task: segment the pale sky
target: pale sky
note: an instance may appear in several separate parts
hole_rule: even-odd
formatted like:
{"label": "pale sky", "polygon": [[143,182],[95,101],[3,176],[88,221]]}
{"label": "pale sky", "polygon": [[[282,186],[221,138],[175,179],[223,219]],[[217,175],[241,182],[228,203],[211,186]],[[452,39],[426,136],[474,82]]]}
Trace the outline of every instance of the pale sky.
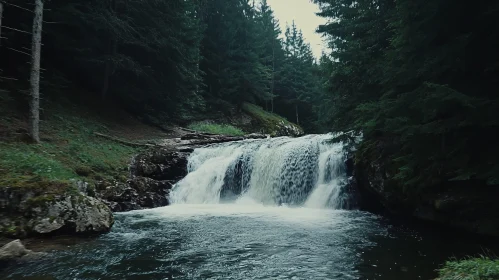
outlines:
{"label": "pale sky", "polygon": [[319,25],[326,23],[326,19],[317,16],[315,13],[319,11],[318,5],[314,4],[309,0],[268,0],[268,3],[274,12],[275,16],[279,21],[283,34],[284,35],[286,24],[292,25],[291,24],[294,19],[298,28],[302,30],[305,39],[311,46],[316,58],[319,58],[323,49],[325,48],[325,44],[320,34],[316,33],[315,31]]}

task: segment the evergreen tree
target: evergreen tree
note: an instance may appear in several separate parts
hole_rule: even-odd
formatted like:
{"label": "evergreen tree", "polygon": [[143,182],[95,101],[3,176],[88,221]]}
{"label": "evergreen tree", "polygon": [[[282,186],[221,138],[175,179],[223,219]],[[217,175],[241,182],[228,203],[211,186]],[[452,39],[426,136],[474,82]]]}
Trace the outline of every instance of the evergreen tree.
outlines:
{"label": "evergreen tree", "polygon": [[315,0],[321,7],[321,15],[333,20],[318,29],[328,36],[333,58],[327,68],[330,74],[328,96],[330,111],[330,125],[336,129],[361,129],[366,137],[366,147],[384,147],[383,156],[387,157],[396,180],[412,188],[438,185],[450,180],[473,180],[490,184],[499,184],[499,165],[495,163],[499,150],[494,143],[499,139],[490,132],[498,128],[498,97],[496,93],[499,56],[494,48],[499,42],[498,35],[485,31],[499,27],[499,8],[497,1],[485,1],[479,5],[471,5],[449,0],[426,1],[400,0],[356,1],[334,0]]}

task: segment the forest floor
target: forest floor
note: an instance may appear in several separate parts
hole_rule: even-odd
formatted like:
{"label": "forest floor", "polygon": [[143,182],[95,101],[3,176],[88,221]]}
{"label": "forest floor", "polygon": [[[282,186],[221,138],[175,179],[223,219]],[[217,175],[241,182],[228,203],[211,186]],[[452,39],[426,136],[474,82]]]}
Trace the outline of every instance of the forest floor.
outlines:
{"label": "forest floor", "polygon": [[138,145],[127,145],[99,136],[106,135],[131,143],[145,144],[158,140],[178,137],[180,132],[174,128],[170,131],[163,130],[143,123],[121,109],[100,104],[84,104],[66,101],[52,102],[44,99],[44,109],[41,113],[41,144],[30,143],[27,133],[28,119],[25,108],[18,106],[15,100],[10,99],[8,95],[0,93],[0,186],[23,186],[46,181],[56,181],[65,182],[71,179],[81,179],[89,182],[106,179],[112,179],[123,181],[128,178],[128,165],[132,156],[145,148]]}
{"label": "forest floor", "polygon": [[[132,157],[152,144],[171,145],[178,142],[178,138],[193,132],[174,125],[158,127],[146,124],[115,105],[97,101],[88,93],[73,94],[77,99],[70,100],[63,98],[47,98],[42,100],[40,144],[31,143],[28,134],[28,111],[27,102],[15,94],[0,90],[0,187],[25,187],[52,186],[61,190],[70,185],[70,180],[81,180],[91,183],[104,180],[124,182],[129,178],[128,167]],[[244,110],[246,117],[240,117],[246,120],[245,127],[235,127],[226,124],[208,123],[193,123],[189,127],[196,130],[218,134],[243,135],[245,129],[258,130],[265,127],[268,131],[278,130],[279,126],[294,128],[298,127],[279,116],[266,112],[258,106],[246,104]],[[256,120],[257,127],[251,126],[251,119]]]}

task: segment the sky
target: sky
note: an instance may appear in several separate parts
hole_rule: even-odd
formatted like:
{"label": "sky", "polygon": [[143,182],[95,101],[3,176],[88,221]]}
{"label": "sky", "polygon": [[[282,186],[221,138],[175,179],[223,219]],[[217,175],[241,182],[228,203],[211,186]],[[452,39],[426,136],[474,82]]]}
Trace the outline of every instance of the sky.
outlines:
{"label": "sky", "polygon": [[284,35],[286,24],[291,25],[292,21],[294,20],[298,28],[302,30],[305,39],[311,46],[316,58],[320,57],[323,49],[325,48],[325,44],[321,37],[321,35],[315,32],[316,28],[320,25],[326,23],[326,19],[319,17],[315,13],[319,11],[318,5],[314,4],[309,0],[268,0],[268,3],[274,12],[275,16],[279,21],[279,22]]}

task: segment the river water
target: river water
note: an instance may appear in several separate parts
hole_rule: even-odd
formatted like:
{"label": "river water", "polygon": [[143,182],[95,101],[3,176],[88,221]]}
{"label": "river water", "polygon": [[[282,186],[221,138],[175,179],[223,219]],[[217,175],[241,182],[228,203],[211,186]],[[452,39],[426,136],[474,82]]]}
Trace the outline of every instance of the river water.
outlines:
{"label": "river water", "polygon": [[382,217],[352,209],[351,198],[345,190],[348,180],[344,164],[344,144],[329,141],[335,135],[319,135],[295,139],[283,138],[224,144],[196,150],[189,160],[189,175],[175,186],[171,197],[173,205],[168,207],[118,214],[112,232],[101,237],[60,250],[54,250],[40,260],[6,268],[0,271],[0,279],[373,279],[433,279],[436,275],[435,271],[446,259],[485,252],[488,247],[479,240],[436,228],[410,228],[396,224]]}

